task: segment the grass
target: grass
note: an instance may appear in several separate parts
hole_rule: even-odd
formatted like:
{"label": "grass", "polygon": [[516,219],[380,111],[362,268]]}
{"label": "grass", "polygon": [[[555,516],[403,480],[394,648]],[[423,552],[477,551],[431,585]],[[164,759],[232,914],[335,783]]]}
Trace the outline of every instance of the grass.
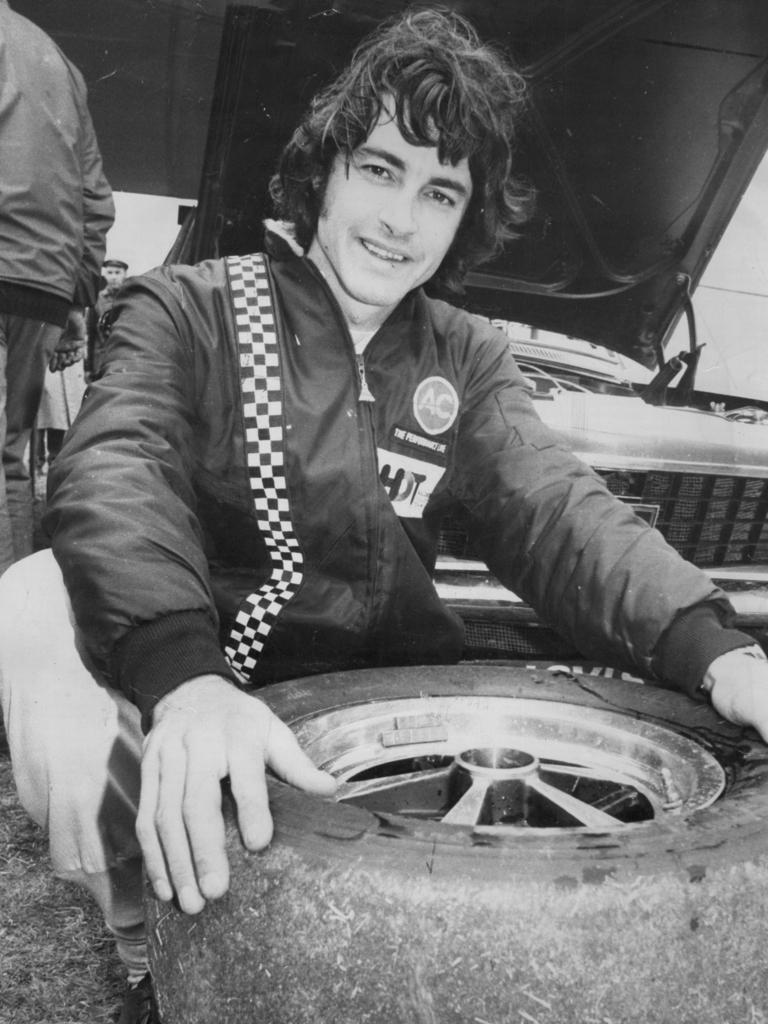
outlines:
{"label": "grass", "polygon": [[124,984],[124,973],[99,912],[90,897],[75,886],[52,877],[45,835],[27,816],[19,804],[13,782],[8,748],[0,715],[0,1024],[110,1024],[118,1015]]}
{"label": "grass", "polygon": [[0,1024],[109,1024],[118,1012],[124,983],[122,969],[99,913],[89,896],[74,886],[52,877],[44,833],[27,818],[16,797],[6,740],[0,726]]}

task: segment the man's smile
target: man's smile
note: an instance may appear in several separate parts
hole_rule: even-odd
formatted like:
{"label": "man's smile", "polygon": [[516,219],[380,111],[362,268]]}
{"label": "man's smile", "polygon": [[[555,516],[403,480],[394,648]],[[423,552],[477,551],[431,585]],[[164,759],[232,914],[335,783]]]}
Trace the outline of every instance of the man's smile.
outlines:
{"label": "man's smile", "polygon": [[367,251],[376,257],[388,262],[404,262],[407,258],[405,255],[391,250],[365,239],[361,239],[362,244]]}

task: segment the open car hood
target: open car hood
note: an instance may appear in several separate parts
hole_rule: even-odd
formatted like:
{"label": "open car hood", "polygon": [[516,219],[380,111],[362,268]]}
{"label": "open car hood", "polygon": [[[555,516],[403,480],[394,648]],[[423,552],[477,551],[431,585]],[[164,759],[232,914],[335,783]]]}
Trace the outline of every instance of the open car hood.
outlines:
{"label": "open car hood", "polygon": [[[469,277],[466,304],[476,311],[580,337],[621,352],[650,367],[660,361],[660,352],[768,145],[768,4],[763,0],[630,0],[587,0],[565,4],[560,0],[473,0],[455,7],[470,17],[482,35],[509,50],[529,81],[530,108],[520,136],[518,168],[538,189],[537,211],[518,239],[495,261]],[[274,0],[261,6],[230,8],[207,154],[197,241],[198,254],[251,250],[258,235],[266,187],[280,149],[311,95],[342,66],[354,44],[378,21],[404,6],[391,0],[297,3]]]}
{"label": "open car hood", "polygon": [[[464,304],[477,312],[579,337],[620,352],[650,367],[664,362],[663,348],[768,145],[768,3],[764,0],[471,0],[449,4],[472,20],[482,36],[508,50],[529,81],[530,107],[519,137],[518,169],[538,190],[535,216],[499,258],[470,276]],[[180,195],[183,177],[203,164],[191,258],[250,251],[261,246],[267,184],[282,147],[313,93],[344,65],[353,46],[382,19],[405,8],[402,0],[263,0],[233,5],[220,0],[162,0],[137,6],[132,0],[74,0],[66,5],[38,0],[17,0],[12,5],[52,33],[85,73],[108,172],[115,187]],[[166,186],[136,188],[116,158],[105,159],[121,133],[124,162],[135,178],[151,178],[152,159],[163,162]],[[165,138],[150,153],[132,121],[136,102],[143,102],[146,123],[166,125]],[[102,35],[112,25],[109,48],[77,46],[100,19]],[[111,122],[101,106],[105,87],[114,98]],[[209,116],[208,93],[213,92],[206,146],[201,143],[201,122]]]}

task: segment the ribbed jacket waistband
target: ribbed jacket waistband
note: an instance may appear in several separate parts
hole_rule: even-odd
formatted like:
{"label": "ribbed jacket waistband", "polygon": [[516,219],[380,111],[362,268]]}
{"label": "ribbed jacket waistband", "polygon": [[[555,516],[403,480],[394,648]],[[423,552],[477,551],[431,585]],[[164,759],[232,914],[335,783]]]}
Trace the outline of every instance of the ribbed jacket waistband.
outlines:
{"label": "ribbed jacket waistband", "polygon": [[9,314],[42,321],[62,327],[66,325],[71,303],[59,296],[38,289],[9,282],[0,281],[0,313]]}

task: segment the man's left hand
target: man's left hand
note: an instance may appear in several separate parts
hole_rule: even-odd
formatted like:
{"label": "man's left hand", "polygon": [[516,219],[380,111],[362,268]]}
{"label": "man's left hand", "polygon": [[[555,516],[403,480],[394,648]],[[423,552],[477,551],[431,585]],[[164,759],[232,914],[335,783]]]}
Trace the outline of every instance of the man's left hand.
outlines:
{"label": "man's left hand", "polygon": [[708,668],[703,681],[704,688],[708,690],[713,707],[723,718],[737,725],[751,726],[759,732],[764,741],[768,743],[768,660],[760,647],[756,645],[730,651],[715,659]]}

